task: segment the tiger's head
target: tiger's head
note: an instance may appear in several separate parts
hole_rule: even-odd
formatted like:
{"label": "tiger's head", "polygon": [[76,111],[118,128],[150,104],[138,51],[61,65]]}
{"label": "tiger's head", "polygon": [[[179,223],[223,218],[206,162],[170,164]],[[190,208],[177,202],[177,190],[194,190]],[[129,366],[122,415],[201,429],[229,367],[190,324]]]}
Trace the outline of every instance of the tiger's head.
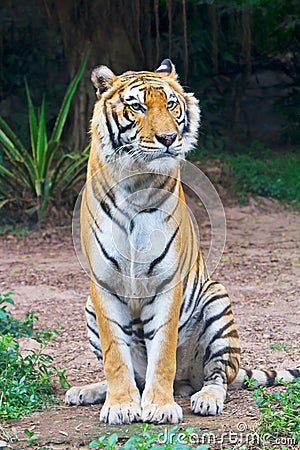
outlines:
{"label": "tiger's head", "polygon": [[170,171],[176,167],[180,158],[184,158],[187,152],[191,150],[197,139],[197,133],[200,117],[200,112],[197,99],[190,93],[186,93],[178,82],[174,66],[169,59],[165,59],[155,72],[136,72],[130,71],[117,76],[107,66],[99,66],[93,70],[91,78],[96,90],[97,100],[91,124],[92,142],[99,150],[99,157],[103,163],[117,162],[123,155],[130,167],[149,170],[154,172],[165,171]]}

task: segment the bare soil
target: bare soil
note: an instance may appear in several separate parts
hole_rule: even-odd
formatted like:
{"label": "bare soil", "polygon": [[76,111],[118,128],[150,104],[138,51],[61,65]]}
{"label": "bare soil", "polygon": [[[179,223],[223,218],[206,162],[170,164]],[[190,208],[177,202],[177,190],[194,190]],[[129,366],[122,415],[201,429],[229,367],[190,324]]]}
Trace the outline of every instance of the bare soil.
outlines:
{"label": "bare soil", "polygon": [[[249,368],[294,368],[299,366],[299,329],[300,213],[285,208],[275,202],[261,198],[252,201],[246,206],[229,205],[225,208],[227,223],[227,241],[222,260],[212,277],[224,283],[229,291],[242,344],[242,366]],[[89,288],[89,280],[75,256],[70,225],[37,231],[31,231],[20,237],[9,235],[0,236],[0,292],[13,291],[15,304],[13,308],[15,316],[22,317],[28,311],[35,311],[39,319],[39,326],[60,329],[60,337],[50,343],[47,351],[53,357],[55,366],[67,369],[68,381],[73,385],[87,384],[103,377],[103,371],[91,351],[87,340],[84,315],[84,304]],[[120,436],[125,437],[132,432],[132,426],[113,427],[98,423],[100,405],[81,407],[68,407],[63,404],[64,393],[61,389],[57,394],[60,401],[58,406],[6,424],[2,429],[11,433],[12,426],[16,428],[19,438],[18,443],[10,443],[11,448],[69,449],[88,448],[88,443],[102,434],[117,431]],[[184,411],[184,426],[193,426],[196,433],[214,432],[216,436],[228,435],[228,430],[238,433],[244,433],[254,425],[260,415],[251,391],[229,393],[222,416],[216,417],[201,417],[190,414],[188,398],[177,398]],[[194,205],[193,209],[199,223],[205,253],[209,244],[210,223],[205,213]],[[26,428],[34,432],[39,438],[32,443],[28,443],[24,434]],[[25,348],[31,345],[31,341],[23,343]]]}

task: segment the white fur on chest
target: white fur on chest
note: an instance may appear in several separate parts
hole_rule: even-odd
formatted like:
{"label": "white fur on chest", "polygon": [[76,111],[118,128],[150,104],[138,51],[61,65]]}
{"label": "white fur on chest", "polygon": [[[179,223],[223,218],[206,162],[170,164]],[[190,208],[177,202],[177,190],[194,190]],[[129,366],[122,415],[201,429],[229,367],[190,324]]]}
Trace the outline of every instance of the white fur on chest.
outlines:
{"label": "white fur on chest", "polygon": [[123,200],[116,203],[116,207],[111,207],[111,218],[101,208],[97,208],[97,221],[100,225],[97,236],[90,236],[93,240],[93,264],[97,269],[97,276],[102,281],[118,295],[123,297],[137,299],[147,298],[155,294],[157,286],[162,283],[167,276],[171,267],[176,264],[177,255],[174,247],[170,247],[164,257],[160,259],[175,229],[168,221],[169,207],[167,200],[164,207],[157,210],[147,208],[148,204],[141,197],[139,205],[136,199]]}

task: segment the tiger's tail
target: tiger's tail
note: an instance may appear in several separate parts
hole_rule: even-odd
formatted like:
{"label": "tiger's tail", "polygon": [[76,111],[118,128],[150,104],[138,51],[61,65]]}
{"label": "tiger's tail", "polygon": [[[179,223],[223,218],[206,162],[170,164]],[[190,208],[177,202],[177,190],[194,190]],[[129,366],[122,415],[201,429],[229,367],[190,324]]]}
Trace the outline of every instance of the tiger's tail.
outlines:
{"label": "tiger's tail", "polygon": [[269,370],[258,370],[240,369],[236,378],[228,387],[229,390],[236,390],[254,388],[261,386],[267,386],[265,387],[275,386],[280,384],[280,382],[291,382],[300,377],[300,369],[291,369]]}

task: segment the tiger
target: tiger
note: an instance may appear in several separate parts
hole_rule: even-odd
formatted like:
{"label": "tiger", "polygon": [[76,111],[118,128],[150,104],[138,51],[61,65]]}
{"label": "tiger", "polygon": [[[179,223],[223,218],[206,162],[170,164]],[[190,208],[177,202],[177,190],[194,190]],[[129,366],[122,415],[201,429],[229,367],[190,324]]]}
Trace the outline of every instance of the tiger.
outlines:
{"label": "tiger", "polygon": [[180,163],[196,143],[200,117],[199,102],[192,93],[185,91],[179,82],[175,67],[170,59],[164,59],[156,71],[128,71],[117,76],[106,66],[97,66],[90,75],[97,95],[91,122],[91,148],[87,170],[87,180],[82,196],[80,215],[81,229],[81,244],[90,272],[90,291],[85,308],[88,336],[92,349],[104,368],[105,380],[83,386],[73,386],[66,393],[65,401],[67,405],[80,405],[103,403],[100,414],[100,421],[111,424],[125,424],[139,421],[156,423],[179,423],[183,420],[182,407],[174,400],[174,395],[190,396],[191,411],[200,415],[216,415],[222,412],[227,389],[246,388],[248,379],[255,379],[258,384],[269,386],[274,384],[278,378],[289,381],[300,376],[300,370],[295,369],[275,371],[240,369],[240,343],[229,296],[223,285],[210,278],[199,247],[194,225],[187,207],[180,175]]}

